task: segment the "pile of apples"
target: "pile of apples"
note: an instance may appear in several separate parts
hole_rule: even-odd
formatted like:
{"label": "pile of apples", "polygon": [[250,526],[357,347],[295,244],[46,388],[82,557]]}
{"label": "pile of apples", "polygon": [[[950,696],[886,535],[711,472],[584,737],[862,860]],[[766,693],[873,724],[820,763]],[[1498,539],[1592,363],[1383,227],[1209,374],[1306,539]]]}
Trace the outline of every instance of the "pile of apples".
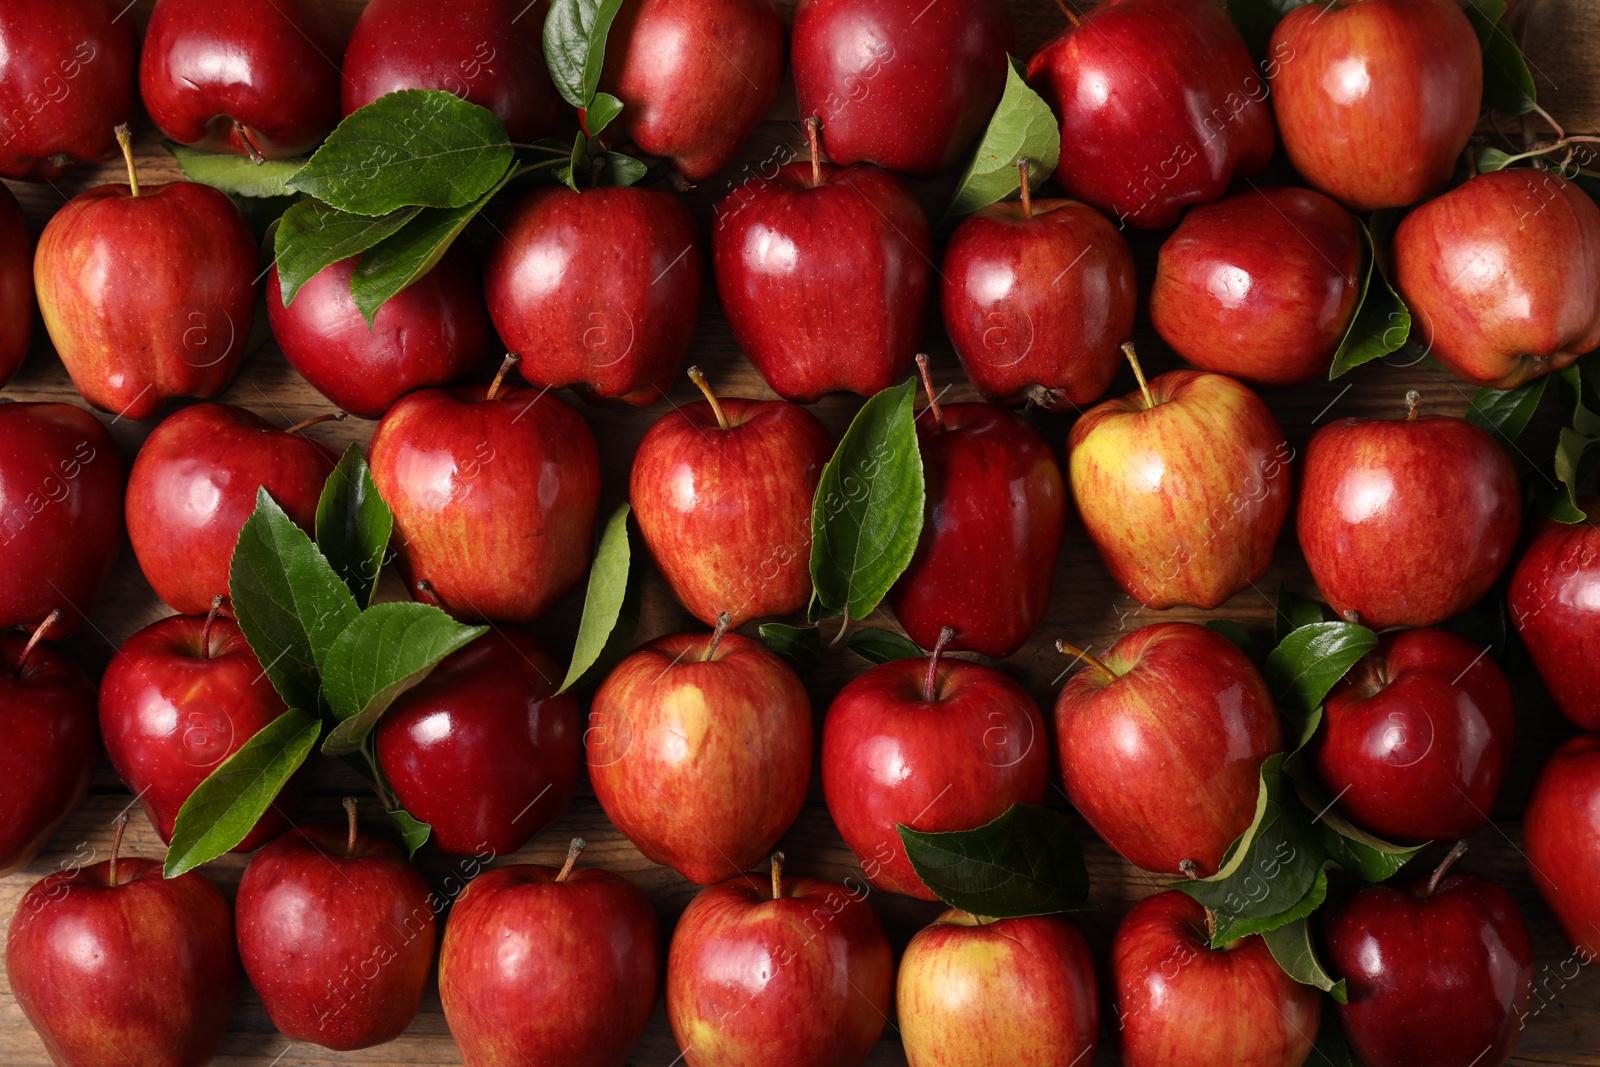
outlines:
{"label": "pile of apples", "polygon": [[[445,1017],[468,1065],[620,1065],[628,1061],[663,988],[673,1031],[690,1066],[847,1067],[864,1062],[893,1018],[912,1064],[1087,1064],[1101,1038],[1102,995],[1128,1064],[1299,1067],[1313,1053],[1325,998],[1292,980],[1256,935],[1213,948],[1205,908],[1166,890],[1123,919],[1100,976],[1086,940],[1058,914],[992,920],[952,909],[914,937],[898,960],[872,903],[874,891],[932,900],[897,831],[976,829],[1021,804],[1042,804],[1055,774],[1074,807],[1105,842],[1137,867],[1170,878],[1213,876],[1255,816],[1262,763],[1293,746],[1259,667],[1214,630],[1162,621],[1082,655],[1050,720],[993,662],[1017,653],[1048,608],[1071,512],[1117,584],[1144,607],[1212,609],[1261,581],[1292,517],[1309,572],[1334,615],[1382,633],[1380,645],[1333,687],[1306,756],[1320,787],[1361,830],[1403,846],[1464,839],[1485,826],[1511,759],[1513,695],[1493,657],[1442,625],[1492,593],[1504,575],[1511,617],[1555,703],[1585,731],[1600,731],[1600,505],[1522,536],[1523,493],[1502,445],[1460,417],[1421,412],[1414,396],[1388,420],[1344,419],[1322,426],[1297,455],[1255,386],[1278,387],[1325,377],[1355,315],[1368,253],[1357,212],[1411,208],[1394,235],[1389,274],[1437,363],[1469,384],[1507,389],[1568,366],[1600,344],[1600,208],[1574,183],[1538,166],[1488,172],[1451,185],[1482,110],[1483,58],[1455,0],[1336,0],[1294,9],[1258,67],[1229,18],[1207,0],[1107,0],[1070,24],[1025,65],[1058,120],[1066,197],[1038,197],[1020,160],[1019,193],[938,234],[903,176],[928,179],[958,169],[1006,92],[1012,18],[1003,0],[801,0],[788,30],[771,0],[622,0],[598,84],[625,104],[618,142],[631,145],[677,181],[581,190],[521,186],[496,216],[481,267],[463,241],[367,322],[350,295],[356,256],[289,292],[227,195],[195,181],[82,193],[52,216],[35,247],[9,190],[0,191],[0,383],[28,352],[34,308],[84,401],[113,418],[160,421],[129,465],[100,418],[76,404],[0,403],[0,874],[29,864],[84,793],[101,746],[163,840],[202,780],[286,708],[225,602],[240,529],[264,490],[308,530],[339,456],[306,430],[278,428],[255,412],[210,400],[229,386],[263,291],[272,334],[292,367],[341,411],[376,423],[368,451],[373,480],[394,518],[393,550],[412,597],[492,629],[395,699],[372,737],[378,763],[403,809],[432,827],[431,848],[468,859],[474,878],[453,900],[432,890],[397,845],[348,825],[295,824],[292,782],[235,851],[254,852],[232,905],[205,875],[114,856],[49,875],[27,892],[5,948],[11,990],[57,1065],[202,1065],[219,1049],[242,965],[277,1028],[294,1041],[365,1049],[409,1027],[436,961]],[[141,45],[125,8],[108,0],[0,3],[0,176],[52,182],[83,162],[106,162],[142,108],[169,141],[266,163],[312,152],[346,114],[404,87],[448,90],[491,110],[518,144],[570,127],[540,43],[548,5],[523,0],[370,0],[348,42],[316,0],[156,0]],[[806,685],[789,661],[738,629],[812,601],[811,539],[819,477],[836,443],[805,405],[842,390],[868,397],[904,381],[919,353],[932,302],[984,402],[927,405],[916,420],[927,522],[885,605],[925,657],[889,660],[852,679],[818,726]],[[1432,872],[1336,898],[1317,922],[1331,971],[1349,984],[1338,1022],[1360,1061],[1498,1067],[1520,1035],[1534,970],[1529,926],[1504,890],[1475,873]],[[707,398],[663,415],[645,434],[631,465],[630,504],[653,563],[683,606],[712,630],[660,637],[632,651],[586,697],[557,691],[562,665],[523,629],[571,591],[591,568],[602,483],[599,449],[570,389],[586,401],[644,407],[666,397],[690,353],[706,285],[776,399]],[[1584,961],[1600,953],[1600,732],[1575,738],[1545,768],[1525,820],[1532,878]],[[604,814],[647,857],[703,887],[664,942],[655,906],[627,878],[580,863],[580,840],[561,869],[489,866],[566,812],[585,765]],[[110,577],[125,534],[154,593],[177,613],[128,638],[97,683],[57,644],[87,621]],[[731,181],[706,234],[671,188],[726,172],[793,74],[808,147]],[[775,850],[804,805],[815,764],[830,815],[863,869],[844,885],[785,875]],[[1125,226],[1164,232],[1147,312],[1161,338],[1192,367],[1146,379],[1129,342],[1140,289]],[[1062,462],[1022,406],[1075,414]],[[1304,186],[1258,185],[1279,146]],[[1104,399],[1125,359],[1138,389]],[[495,337],[513,353],[486,387]]]}

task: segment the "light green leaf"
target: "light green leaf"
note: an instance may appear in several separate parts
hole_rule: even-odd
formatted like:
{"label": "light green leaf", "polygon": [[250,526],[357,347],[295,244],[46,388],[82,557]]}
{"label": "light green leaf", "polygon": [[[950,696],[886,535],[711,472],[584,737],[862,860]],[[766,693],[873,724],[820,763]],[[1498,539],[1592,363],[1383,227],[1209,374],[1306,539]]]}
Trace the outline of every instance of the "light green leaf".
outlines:
{"label": "light green leaf", "polygon": [[965,215],[1003,199],[1020,190],[1019,160],[1027,159],[1030,185],[1040,184],[1055,171],[1061,148],[1059,125],[1050,107],[1026,82],[1026,70],[1016,59],[1009,59],[1005,92],[971,161],[958,184],[945,218]]}
{"label": "light green leaf", "polygon": [[612,23],[622,4],[622,0],[551,0],[544,28],[544,55],[551,78],[563,98],[575,108],[588,109],[595,101],[604,60],[607,37]]}
{"label": "light green leaf", "polygon": [[394,809],[386,812],[400,834],[409,859],[414,858],[417,851],[431,837],[431,825],[416,819],[403,809]]}
{"label": "light green leaf", "polygon": [[1320,706],[1328,692],[1359,660],[1378,645],[1378,635],[1372,631],[1356,624],[1341,622],[1322,622],[1296,628],[1269,654],[1264,672],[1279,704],[1292,703],[1300,712],[1307,713]]}
{"label": "light green leaf", "polygon": [[418,214],[419,208],[407,207],[380,218],[369,218],[340,211],[312,198],[293,205],[282,215],[273,238],[274,254],[284,307],[288,307],[303,285],[327,266],[363,252],[400,230]]}
{"label": "light green leaf", "polygon": [[583,612],[571,664],[558,693],[593,682],[626,653],[638,618],[638,569],[632,566],[634,551],[629,521],[631,512],[629,505],[621,504],[606,522],[589,576]]}
{"label": "light green leaf", "polygon": [[259,165],[245,157],[227,153],[206,152],[165,141],[161,146],[175,158],[187,180],[207,185],[233,196],[253,198],[273,198],[289,196],[294,192],[287,183],[305,165],[306,159],[269,160]]}
{"label": "light green leaf", "polygon": [[349,588],[359,607],[364,608],[372,603],[393,526],[392,513],[379,494],[359,444],[352,443],[325,484],[318,506],[315,525],[317,546]]}

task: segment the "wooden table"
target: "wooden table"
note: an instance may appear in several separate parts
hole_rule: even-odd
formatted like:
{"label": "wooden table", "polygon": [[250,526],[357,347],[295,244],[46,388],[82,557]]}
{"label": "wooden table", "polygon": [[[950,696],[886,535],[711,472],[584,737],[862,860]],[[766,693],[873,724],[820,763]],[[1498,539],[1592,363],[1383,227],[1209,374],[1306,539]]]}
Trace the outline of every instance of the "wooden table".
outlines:
{"label": "wooden table", "polygon": [[[1539,989],[1515,1064],[1600,1064],[1600,976],[1586,971],[1564,982],[1556,970],[1571,954],[1530,882],[1521,850],[1520,816],[1535,776],[1550,751],[1574,731],[1557,713],[1521,654],[1507,662],[1520,710],[1513,768],[1489,827],[1476,836],[1461,866],[1497,879],[1514,895],[1535,930]],[[1051,647],[1058,637],[1098,650],[1141,625],[1164,619],[1232,618],[1265,642],[1271,635],[1272,596],[1279,583],[1309,595],[1314,592],[1289,524],[1267,577],[1214,613],[1146,611],[1120,591],[1104,570],[1080,526],[1068,530],[1048,618],[1025,648],[999,666],[1022,683],[1048,712],[1068,662]],[[1298,451],[1321,422],[1352,415],[1396,415],[1408,388],[1421,390],[1427,410],[1462,414],[1473,391],[1447,374],[1396,358],[1361,369],[1343,380],[1265,393]],[[1589,0],[1526,0],[1520,12],[1539,44],[1531,59],[1547,100],[1568,129],[1600,130],[1600,98],[1591,57],[1600,35],[1600,14]],[[408,1034],[390,1045],[346,1055],[290,1042],[275,1031],[253,991],[242,989],[218,1064],[448,1064],[460,1062],[432,989]],[[572,835],[590,842],[583,862],[622,872],[650,894],[667,930],[697,890],[671,870],[651,864],[612,828],[584,782],[570,812],[518,853],[495,861],[559,863]],[[103,758],[89,795],[30,868],[0,882],[0,916],[9,916],[27,887],[57,867],[104,857],[114,816],[130,807],[130,795]],[[167,613],[125,548],[110,587],[90,622],[68,644],[93,671],[101,670],[118,642]],[[223,398],[287,426],[331,408],[269,345],[250,358]],[[1097,908],[1077,917],[1101,960],[1122,914],[1133,902],[1162,888],[1162,880],[1124,863],[1080,823]],[[588,407],[575,400],[600,441],[607,499],[624,499],[632,454],[645,429],[672,406],[698,397],[682,378],[667,401],[643,410]],[[709,228],[712,205],[781,148],[803,146],[792,90],[787,87],[771,115],[743,151],[739,164],[685,195],[701,227]],[[807,807],[782,844],[792,872],[839,880],[860,869],[832,827],[815,779]],[[710,288],[691,354],[724,395],[770,396],[763,382],[737,350]],[[13,399],[80,402],[40,327],[30,359],[2,394]],[[82,170],[55,186],[12,183],[36,230],[67,198],[99,182],[123,180],[119,166]],[[343,795],[368,796],[364,782],[331,760],[314,761],[303,817],[337,819]],[[9,991],[0,989],[0,1067],[43,1064],[48,1060]],[[698,627],[653,572],[646,583],[639,640]],[[819,721],[834,693],[867,665],[842,649],[826,652],[808,682]],[[875,892],[871,899],[889,926],[897,952],[941,907]],[[1026,55],[1065,23],[1050,0],[1013,0],[1021,54]],[[927,339],[937,381],[953,400],[974,398],[934,313]],[[1549,405],[1514,456],[1522,470],[1547,469],[1559,417]],[[674,1063],[678,1053],[660,1005],[631,1062],[659,1067]],[[535,627],[559,654],[569,650],[581,603],[574,594]],[[147,124],[139,130],[139,157],[145,182],[174,180],[179,174]],[[437,889],[458,883],[461,862],[425,849],[418,860]],[[1149,329],[1142,304],[1136,339],[1153,374],[1176,363]],[[125,847],[129,854],[159,856],[162,845],[136,806]],[[814,409],[835,435],[842,432],[860,401],[833,396]],[[311,431],[338,448],[370,436],[373,424],[354,420]],[[105,418],[129,458],[152,427]],[[231,894],[246,858],[230,855],[204,869]],[[914,184],[933,218],[941,214],[952,183],[947,180]],[[1133,235],[1144,288],[1150,283],[1157,240]],[[905,1062],[892,1024],[870,1062],[885,1065]],[[1034,415],[1037,425],[1059,448],[1072,419]],[[1098,1063],[1115,1063],[1113,1023],[1108,1013]],[[351,24],[365,0],[326,0]],[[140,0],[131,17],[146,20],[151,0]],[[404,595],[391,575],[385,596]],[[1134,388],[1125,371],[1114,393]],[[1050,803],[1067,806],[1058,785]]]}

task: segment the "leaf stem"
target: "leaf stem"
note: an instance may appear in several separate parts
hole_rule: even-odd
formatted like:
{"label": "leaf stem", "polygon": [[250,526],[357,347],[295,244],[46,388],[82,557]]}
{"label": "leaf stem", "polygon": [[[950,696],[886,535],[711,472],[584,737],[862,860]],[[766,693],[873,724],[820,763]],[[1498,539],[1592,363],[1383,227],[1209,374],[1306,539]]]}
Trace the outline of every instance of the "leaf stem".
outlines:
{"label": "leaf stem", "polygon": [[296,434],[314,425],[330,421],[342,422],[348,418],[348,412],[340,410],[327,413],[305,420],[290,427],[285,432],[291,434]]}
{"label": "leaf stem", "polygon": [[355,797],[344,797],[343,806],[347,816],[348,829],[345,853],[346,858],[352,857],[355,852],[358,829],[357,817],[358,803]]}
{"label": "leaf stem", "polygon": [[782,898],[782,870],[785,859],[784,853],[779,851],[773,853],[771,857],[771,881],[772,899],[776,901]]}
{"label": "leaf stem", "polygon": [[687,370],[687,375],[703,394],[710,406],[716,418],[720,430],[730,430],[731,426],[725,416],[719,401],[702,372],[697,366],[692,366]]}
{"label": "leaf stem", "polygon": [[730,614],[725,611],[718,616],[709,647],[702,662],[710,662],[715,656],[719,646],[730,625],[731,619]]}
{"label": "leaf stem", "polygon": [[1023,217],[1028,220],[1032,218],[1032,206],[1029,171],[1029,165],[1027,159],[1021,159],[1017,161],[1020,183],[1020,194]]}
{"label": "leaf stem", "polygon": [[43,638],[48,629],[60,620],[62,613],[61,609],[57,608],[51,611],[30,636],[26,642],[18,661],[16,672],[16,677],[21,678],[27,662],[32,653]]}
{"label": "leaf stem", "polygon": [[1467,850],[1468,843],[1464,840],[1458,840],[1430,877],[1425,889],[1424,899],[1431,897],[1436,893],[1439,885],[1450,868]]}
{"label": "leaf stem", "polygon": [[114,825],[114,834],[110,854],[108,876],[108,887],[115,888],[118,884],[118,862],[120,849],[128,819],[126,811],[115,818]]}
{"label": "leaf stem", "polygon": [[563,866],[554,880],[559,883],[563,883],[567,881],[574,868],[577,861],[586,846],[585,839],[578,837],[572,840]]}
{"label": "leaf stem", "polygon": [[123,155],[127,168],[131,197],[138,198],[141,194],[137,171],[133,153],[131,132],[127,124],[123,123],[115,128],[115,137]]}
{"label": "leaf stem", "polygon": [[930,411],[934,422],[938,429],[942,431],[946,428],[942,411],[939,405],[932,385],[927,354],[920,353],[914,358],[928,399]]}
{"label": "leaf stem", "polygon": [[1082,649],[1063,640],[1057,640],[1055,647],[1059,653],[1070,655],[1082,660],[1091,669],[1103,676],[1106,680],[1111,681],[1116,679],[1117,675],[1100,660],[1087,651]]}
{"label": "leaf stem", "polygon": [[512,352],[508,352],[487,391],[486,400],[494,400],[511,368],[520,361],[520,356]]}
{"label": "leaf stem", "polygon": [[1413,389],[1407,391],[1404,399],[1407,411],[1407,421],[1415,421],[1418,414],[1418,410],[1422,397],[1418,390]]}
{"label": "leaf stem", "polygon": [[1132,341],[1121,344],[1121,349],[1131,366],[1145,403],[1145,410],[1150,410],[1156,406]]}
{"label": "leaf stem", "polygon": [[811,187],[815,188],[822,185],[820,153],[820,117],[812,116],[805,120],[805,130],[810,151],[812,174]]}
{"label": "leaf stem", "polygon": [[211,659],[211,633],[214,623],[225,597],[221,593],[213,597],[208,614],[202,627],[201,636],[201,660],[207,660]]}
{"label": "leaf stem", "polygon": [[949,625],[943,627],[929,656],[928,664],[924,680],[923,694],[925,702],[932,703],[937,701],[937,686],[939,661],[949,641],[954,637],[955,629]]}

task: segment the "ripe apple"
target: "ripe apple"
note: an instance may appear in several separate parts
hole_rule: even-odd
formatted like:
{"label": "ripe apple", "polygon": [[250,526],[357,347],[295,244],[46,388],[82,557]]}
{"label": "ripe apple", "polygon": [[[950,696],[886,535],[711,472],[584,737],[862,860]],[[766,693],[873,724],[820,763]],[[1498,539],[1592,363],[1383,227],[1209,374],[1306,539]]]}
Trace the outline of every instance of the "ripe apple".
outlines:
{"label": "ripe apple", "polygon": [[1274,131],[1266,84],[1258,74],[1245,43],[1226,15],[1209,0],[1110,0],[1097,6],[1032,56],[1027,78],[1059,115],[1062,150],[1054,178],[1069,194],[1137,227],[1156,230],[1175,224],[1184,206],[1219,200],[1235,177],[1249,178],[1265,168],[1274,154]]}
{"label": "ripe apple", "polygon": [[617,97],[624,105],[617,127],[644,153],[668,158],[689,181],[702,181],[727,166],[776,101],[783,75],[785,58],[784,22],[771,0],[631,0],[620,5],[608,36],[600,89]]}
{"label": "ripe apple", "polygon": [[1408,214],[1395,233],[1393,254],[1396,284],[1409,307],[1430,355],[1467,382],[1498,389],[1511,389],[1541,375],[1567,367],[1600,344],[1600,209],[1584,190],[1552,172],[1527,168],[1513,168],[1480,175]]}
{"label": "ripe apple", "polygon": [[1181,357],[1199,368],[1269,385],[1296,385],[1326,375],[1359,303],[1364,240],[1356,219],[1336,202],[1312,190],[1271,187],[1246,191],[1190,210],[1174,233],[1162,244],[1150,304],[1151,321],[1160,335]]}
{"label": "ripe apple", "polygon": [[359,418],[378,419],[404,394],[419,388],[446,385],[480,366],[490,344],[490,323],[478,281],[478,268],[464,249],[454,245],[436,267],[380,307],[370,328],[351,296],[350,283],[358,257],[352,257],[323,269],[299,289],[290,305],[285,306],[276,263],[267,274],[267,309],[272,332],[290,365],[335,405]]}
{"label": "ripe apple", "polygon": [[710,626],[725,612],[732,630],[753,618],[794,613],[805,607],[812,590],[809,568],[812,505],[817,482],[835,447],[820,422],[808,410],[788,402],[717,398],[696,367],[688,372],[708,400],[675,408],[652,426],[636,450],[630,477],[630,500],[645,543],[676,597],[693,615]]}
{"label": "ripe apple", "polygon": [[258,243],[236,204],[216,188],[188,181],[140,188],[126,127],[118,127],[130,178],[128,185],[103,184],[78,195],[50,219],[40,239],[33,270],[39,307],[50,337],[79,393],[94,406],[138,421],[151,417],[169,396],[215,396],[229,383],[243,359],[257,304]]}
{"label": "ripe apple", "polygon": [[1515,471],[1504,451],[1487,432],[1456,417],[1417,415],[1417,393],[1408,394],[1408,417],[1403,420],[1344,419],[1320,428],[1308,445],[1296,521],[1300,543],[1309,569],[1330,606],[1343,618],[1379,631],[1396,626],[1431,627],[1465,610],[1486,594],[1510,561],[1521,524],[1522,499]]}
{"label": "ripe apple", "polygon": [[1100,660],[1079,651],[1087,666],[1064,684],[1054,709],[1060,769],[1068,797],[1094,830],[1127,860],[1149,871],[1205,877],[1214,874],[1230,844],[1249,827],[1255,814],[1261,763],[1283,748],[1282,728],[1267,686],[1249,659],[1231,642],[1208,628],[1178,621],[1146,626],[1118,640]]}
{"label": "ripe apple", "polygon": [[921,0],[801,0],[794,13],[792,62],[800,115],[821,118],[823,142],[829,158],[839,164],[868,163],[919,176],[948,171],[960,162],[988,122],[1003,94],[1014,33],[1005,0],[969,0],[956,4],[927,4]]}
{"label": "ripe apple", "polygon": [[445,1017],[467,1067],[487,1067],[514,1062],[521,1067],[622,1067],[649,1020],[659,985],[660,933],[655,911],[645,894],[621,876],[606,870],[573,867],[584,843],[576,839],[563,869],[523,864],[492,869],[474,879],[455,903],[443,936],[438,981]]}
{"label": "ripe apple", "polygon": [[1576,947],[1588,963],[1600,956],[1600,736],[1589,734],[1570,739],[1553,753],[1542,769],[1523,817],[1524,847],[1531,877],[1568,941]]}
{"label": "ripe apple", "polygon": [[0,177],[37,181],[54,181],[80,163],[106,161],[117,153],[113,128],[132,119],[138,47],[133,21],[124,6],[111,0],[52,0],[48,3],[13,3],[0,10]]}
{"label": "ripe apple", "polygon": [[50,633],[60,638],[76,630],[97,602],[116,561],[124,533],[123,504],[126,468],[114,440],[94,416],[68,404],[33,402],[0,403],[0,628],[36,628],[55,610],[62,614]]}
{"label": "ripe apple", "polygon": [[247,975],[275,1027],[293,1042],[307,1042],[340,1051],[366,1048],[392,1040],[405,1031],[419,1007],[434,956],[437,906],[430,887],[395,844],[357,831],[356,802],[347,798],[348,828],[325,824],[301,824],[267,845],[251,860],[240,882],[236,901],[238,950]]}
{"label": "ripe apple", "polygon": [[50,874],[25,893],[11,920],[6,947],[6,967],[10,990],[55,1064],[77,1067],[127,1067],[131,1064],[194,1067],[210,1063],[221,1045],[236,992],[238,966],[231,909],[219,889],[196,870],[165,880],[159,860],[118,857],[123,824],[119,822],[109,860],[86,867],[72,867]]}
{"label": "ripe apple", "polygon": [[913,659],[886,662],[853,679],[835,697],[824,722],[821,754],[823,787],[828,810],[844,841],[862,862],[867,878],[875,888],[928,900],[937,898],[916,876],[896,828],[901,823],[924,833],[972,829],[988,823],[1017,803],[1036,804],[1043,800],[1049,781],[1049,753],[1044,720],[1033,700],[1021,686],[998,671],[969,661],[939,659],[949,632],[944,633],[927,662]]}
{"label": "ripe apple", "polygon": [[811,705],[805,687],[793,670],[760,642],[727,631],[725,618],[713,634],[678,634],[655,640],[618,663],[595,693],[585,738],[590,781],[606,815],[650,860],[670,865],[690,881],[705,885],[738,875],[756,864],[785,833],[803,808],[810,779],[813,736]]}
{"label": "ripe apple", "polygon": [[506,366],[486,392],[481,387],[420,390],[399,400],[380,421],[368,451],[374,484],[394,513],[398,560],[410,589],[434,600],[459,616],[521,623],[535,619],[582,578],[591,559],[600,488],[598,449],[588,425],[569,405],[544,391],[500,387]]}
{"label": "ripe apple", "polygon": [[326,6],[309,0],[156,0],[145,35],[139,70],[140,94],[152,121],[170,139],[191,147],[248,156],[254,160],[284,159],[307,154],[338,124],[344,39]]}
{"label": "ripe apple", "polygon": [[669,951],[666,992],[668,1018],[687,1067],[857,1067],[865,1061],[888,1020],[894,977],[894,958],[881,922],[866,897],[867,891],[806,878],[782,881],[781,854],[773,856],[772,880],[744,875],[705,889],[691,902],[676,925]]}
{"label": "ripe apple", "polygon": [[[286,710],[236,623],[213,612],[209,617],[170,616],[138,631],[120,646],[104,673],[99,694],[99,720],[107,754],[124,783],[134,792],[162,840],[170,842],[177,813],[193,791],[227,758]],[[252,852],[284,830],[300,790],[293,779],[233,851]]]}
{"label": "ripe apple", "polygon": [[688,349],[698,316],[702,284],[700,241],[687,208],[670,192],[633,186],[589,188],[580,193],[560,186],[539,186],[520,197],[502,222],[485,266],[485,294],[493,324],[510,350],[521,356],[521,375],[532,384],[552,388],[575,386],[589,398],[616,399],[635,405],[654,403],[666,394]]}
{"label": "ripe apple", "polygon": [[126,517],[130,541],[144,575],[158,595],[179,614],[204,615],[217,595],[227,596],[231,559],[241,529],[256,507],[258,488],[265,488],[303,530],[311,531],[321,493],[339,458],[333,450],[293,429],[284,432],[245,408],[205,402],[180,410],[160,423],[144,443],[132,466],[126,497]]}
{"label": "ripe apple", "polygon": [[1446,874],[1447,868],[1466,846],[1461,842],[1436,872],[1395,885],[1363,884],[1326,918],[1325,937],[1331,969],[1347,981],[1348,1003],[1335,1009],[1350,1047],[1366,1067],[1409,1067],[1429,1063],[1499,1067],[1508,1060],[1520,1037],[1533,986],[1534,956],[1529,927],[1512,898],[1496,884],[1476,874]]}
{"label": "ripe apple", "polygon": [[1511,619],[1550,694],[1565,715],[1585,730],[1600,730],[1600,499],[1592,498],[1582,503],[1588,517],[1584,523],[1570,525],[1548,521],[1542,522],[1512,575],[1507,598]]}
{"label": "ripe apple", "polygon": [[1279,131],[1291,163],[1310,184],[1359,213],[1412,204],[1446,186],[1480,116],[1484,60],[1475,30],[1454,0],[1335,0],[1289,11],[1272,34],[1267,67]]}
{"label": "ripe apple", "polygon": [[1144,606],[1161,609],[1185,604],[1209,610],[1259,580],[1270,566],[1276,541],[1290,506],[1293,450],[1266,404],[1251,389],[1224,375],[1183,370],[1168,372],[1146,383],[1130,344],[1125,347],[1140,383],[1140,391],[1099,404],[1074,423],[1068,441],[1070,486],[1084,525],[1112,577]]}
{"label": "ripe apple", "polygon": [[423,681],[396,699],[377,727],[374,748],[389,783],[405,811],[432,827],[431,842],[441,851],[454,855],[507,854],[518,850],[532,835],[565,812],[573,795],[580,760],[582,709],[575,694],[553,695],[566,672],[542,646],[521,630],[498,626],[440,663]]}
{"label": "ripe apple", "polygon": [[16,372],[26,356],[32,336],[32,320],[36,305],[32,275],[34,243],[19,205],[8,188],[0,185],[0,385],[4,385]]}
{"label": "ripe apple", "polygon": [[1082,934],[1068,919],[1051,916],[986,920],[952,908],[911,938],[899,965],[896,1000],[899,1029],[909,1067],[986,1067],[1001,1063],[1023,1067],[1044,1067],[1092,1062],[1098,1040],[1099,1018],[1094,963]]}
{"label": "ripe apple", "polygon": [[1319,1030],[1322,997],[1314,987],[1296,982],[1278,965],[1261,936],[1247,936],[1217,950],[1211,947],[1206,908],[1185,893],[1169,890],[1144,899],[1123,918],[1111,947],[1111,981],[1125,1067],[1168,1067],[1180,1063],[1228,1064],[1232,1067],[1298,1067],[1307,1062]]}
{"label": "ripe apple", "polygon": [[373,0],[363,8],[343,56],[342,109],[345,116],[391,92],[412,88],[444,90],[492,111],[503,123],[512,142],[528,143],[555,132],[561,102],[549,76],[543,50],[543,30],[548,4],[541,0],[454,0],[443,19],[436,0]]}

